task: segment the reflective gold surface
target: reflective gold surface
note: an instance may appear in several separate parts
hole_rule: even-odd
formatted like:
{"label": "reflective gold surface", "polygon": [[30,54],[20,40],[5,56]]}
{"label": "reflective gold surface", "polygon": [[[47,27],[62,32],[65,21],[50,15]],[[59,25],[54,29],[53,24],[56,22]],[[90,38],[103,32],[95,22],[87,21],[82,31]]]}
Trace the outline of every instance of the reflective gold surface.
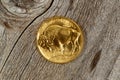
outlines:
{"label": "reflective gold surface", "polygon": [[37,46],[41,54],[48,60],[52,62],[59,63],[65,63],[71,61],[77,57],[80,53],[83,47],[83,34],[81,30],[80,26],[79,26],[73,21],[67,18],[61,17],[51,17],[53,18],[46,19],[46,20],[41,23],[43,24],[41,24],[37,34]]}

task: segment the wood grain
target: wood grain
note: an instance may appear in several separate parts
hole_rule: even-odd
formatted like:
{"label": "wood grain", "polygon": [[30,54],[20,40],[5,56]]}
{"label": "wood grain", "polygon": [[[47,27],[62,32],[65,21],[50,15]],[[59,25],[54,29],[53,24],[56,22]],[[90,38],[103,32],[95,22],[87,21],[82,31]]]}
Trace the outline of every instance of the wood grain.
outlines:
{"label": "wood grain", "polygon": [[[120,80],[120,25],[120,0],[1,0],[0,3],[0,80]],[[69,18],[70,18],[80,25],[82,26],[82,30],[84,31],[85,39],[85,45],[84,49],[79,57],[75,60],[69,63],[65,64],[55,64],[48,61],[42,57],[36,47],[36,34],[40,24],[45,19],[53,16],[63,16]]]}

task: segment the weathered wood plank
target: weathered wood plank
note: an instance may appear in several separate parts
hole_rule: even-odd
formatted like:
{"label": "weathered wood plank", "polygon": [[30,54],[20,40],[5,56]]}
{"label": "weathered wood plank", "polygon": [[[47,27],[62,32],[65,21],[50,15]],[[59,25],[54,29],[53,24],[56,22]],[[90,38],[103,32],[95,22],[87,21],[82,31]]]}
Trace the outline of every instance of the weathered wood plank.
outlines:
{"label": "weathered wood plank", "polygon": [[[8,1],[10,0],[1,0],[0,5],[0,80],[120,80],[120,61],[119,57],[120,51],[120,0],[33,0],[35,1],[29,0],[19,0],[17,3],[17,0],[11,0],[11,2]],[[83,51],[81,55],[75,60],[69,63],[65,64],[56,64],[49,62],[42,57],[36,47],[36,34],[40,24],[44,19],[49,17],[56,16],[54,15],[60,16],[64,16],[72,19],[82,26],[85,36],[85,46]]]}

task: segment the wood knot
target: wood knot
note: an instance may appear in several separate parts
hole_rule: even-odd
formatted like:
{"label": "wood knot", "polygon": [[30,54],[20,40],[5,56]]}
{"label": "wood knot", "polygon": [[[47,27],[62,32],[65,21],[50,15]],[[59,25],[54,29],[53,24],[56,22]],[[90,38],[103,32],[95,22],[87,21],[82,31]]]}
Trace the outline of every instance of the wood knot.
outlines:
{"label": "wood knot", "polygon": [[22,17],[28,16],[27,17],[36,15],[37,13],[40,14],[41,14],[45,11],[50,7],[52,2],[54,1],[50,0],[1,0],[2,6],[4,6],[5,10],[6,8],[8,12],[12,13],[12,15],[16,15]]}

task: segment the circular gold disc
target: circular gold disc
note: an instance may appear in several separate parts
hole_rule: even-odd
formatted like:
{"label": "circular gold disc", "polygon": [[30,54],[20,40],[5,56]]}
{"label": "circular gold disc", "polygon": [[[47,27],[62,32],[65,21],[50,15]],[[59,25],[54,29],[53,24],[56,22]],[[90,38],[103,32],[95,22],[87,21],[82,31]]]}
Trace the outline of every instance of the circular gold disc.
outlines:
{"label": "circular gold disc", "polygon": [[37,46],[42,55],[48,60],[52,62],[59,63],[65,63],[71,61],[77,57],[80,53],[83,47],[83,34],[81,29],[80,26],[79,26],[73,21],[67,18],[61,17],[51,17],[53,18],[46,19],[46,20],[41,23],[43,24],[41,24],[37,34]]}

